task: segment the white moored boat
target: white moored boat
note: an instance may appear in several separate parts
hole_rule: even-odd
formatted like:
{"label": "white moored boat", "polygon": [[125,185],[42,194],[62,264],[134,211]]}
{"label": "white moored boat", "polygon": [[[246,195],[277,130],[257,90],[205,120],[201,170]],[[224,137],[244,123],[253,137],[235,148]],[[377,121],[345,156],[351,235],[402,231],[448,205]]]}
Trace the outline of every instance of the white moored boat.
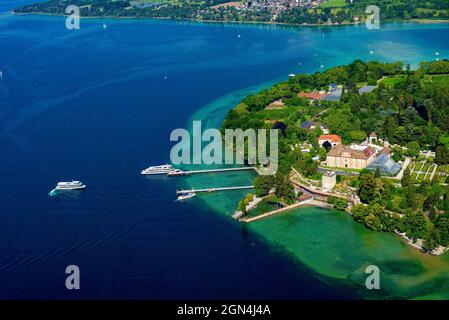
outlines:
{"label": "white moored boat", "polygon": [[141,171],[141,174],[144,175],[148,175],[165,174],[169,173],[172,169],[173,171],[172,165],[167,164],[163,164],[165,165],[153,166],[149,167]]}
{"label": "white moored boat", "polygon": [[184,200],[192,198],[196,196],[196,193],[189,193],[191,192],[188,193],[180,194],[177,199],[177,201],[182,200]]}

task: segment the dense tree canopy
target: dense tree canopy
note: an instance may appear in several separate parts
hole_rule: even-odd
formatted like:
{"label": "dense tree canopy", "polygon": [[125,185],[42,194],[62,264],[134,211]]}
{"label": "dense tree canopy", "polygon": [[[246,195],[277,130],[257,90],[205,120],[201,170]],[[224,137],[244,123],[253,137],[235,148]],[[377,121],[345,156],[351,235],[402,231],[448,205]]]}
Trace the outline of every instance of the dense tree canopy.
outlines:
{"label": "dense tree canopy", "polygon": [[[400,63],[364,62],[357,60],[348,65],[332,68],[323,72],[296,75],[284,82],[243,99],[225,118],[222,128],[252,128],[279,129],[279,175],[275,177],[258,177],[255,182],[256,194],[265,195],[274,187],[276,191],[276,196],[286,202],[292,202],[294,198],[293,188],[286,178],[292,167],[309,179],[320,179],[317,159],[326,159],[326,149],[317,143],[318,136],[323,133],[320,127],[305,129],[301,124],[318,119],[329,131],[340,135],[344,143],[364,141],[371,132],[375,131],[379,138],[399,145],[392,147],[393,158],[400,160],[405,156],[418,156],[421,149],[432,149],[436,150],[435,163],[446,164],[449,160],[449,106],[448,75],[440,74],[448,61],[422,63],[420,69],[412,70]],[[380,172],[373,173],[364,169],[353,183],[362,204],[352,208],[353,218],[375,231],[398,231],[406,233],[413,240],[424,239],[425,247],[428,251],[448,241],[449,192],[447,186],[440,186],[436,179],[415,186],[408,168],[397,186],[392,180],[381,177]],[[297,95],[302,92],[325,90],[331,82],[343,87],[340,101],[308,101]],[[359,87],[369,82],[376,83],[377,88],[370,92],[360,94]],[[337,208],[344,209],[347,203],[331,197],[329,201]],[[303,151],[297,145],[305,145],[311,150]],[[274,101],[282,107],[269,108]]]}

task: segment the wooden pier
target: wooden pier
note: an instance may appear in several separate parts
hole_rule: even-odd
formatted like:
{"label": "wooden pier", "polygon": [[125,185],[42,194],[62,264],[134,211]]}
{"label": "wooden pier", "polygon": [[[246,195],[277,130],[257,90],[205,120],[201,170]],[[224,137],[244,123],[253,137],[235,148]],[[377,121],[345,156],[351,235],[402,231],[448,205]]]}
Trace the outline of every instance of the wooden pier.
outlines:
{"label": "wooden pier", "polygon": [[181,176],[194,174],[207,173],[229,172],[236,171],[253,170],[257,173],[259,174],[259,169],[256,167],[237,167],[235,168],[225,168],[207,169],[201,170],[181,171],[176,171],[170,172],[166,175],[171,176]]}
{"label": "wooden pier", "polygon": [[209,192],[224,191],[237,190],[248,189],[252,189],[255,187],[253,186],[236,186],[234,187],[220,187],[212,188],[198,189],[182,190],[178,190],[176,191],[177,195],[179,195],[189,193]]}

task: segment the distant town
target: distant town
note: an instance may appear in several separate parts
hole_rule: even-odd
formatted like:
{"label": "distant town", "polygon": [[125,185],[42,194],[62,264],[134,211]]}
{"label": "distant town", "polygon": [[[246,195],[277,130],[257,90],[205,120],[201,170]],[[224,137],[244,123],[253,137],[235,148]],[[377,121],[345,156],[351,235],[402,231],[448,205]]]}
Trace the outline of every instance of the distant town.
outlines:
{"label": "distant town", "polygon": [[[162,0],[158,1],[148,0],[73,0],[70,4],[78,6],[82,17],[110,17],[133,18],[166,18],[224,22],[244,22],[277,23],[304,25],[326,25],[355,24],[359,23],[367,18],[366,9],[368,5],[375,5],[379,7],[382,21],[413,20],[440,21],[449,19],[449,11],[446,4],[442,1],[434,0],[420,0],[407,3],[392,1],[374,0],[370,1],[364,0],[264,0],[242,1],[212,0],[203,1],[181,0]],[[18,7],[13,12],[23,14],[32,13],[66,15],[67,2],[62,0],[49,0],[49,1]]]}

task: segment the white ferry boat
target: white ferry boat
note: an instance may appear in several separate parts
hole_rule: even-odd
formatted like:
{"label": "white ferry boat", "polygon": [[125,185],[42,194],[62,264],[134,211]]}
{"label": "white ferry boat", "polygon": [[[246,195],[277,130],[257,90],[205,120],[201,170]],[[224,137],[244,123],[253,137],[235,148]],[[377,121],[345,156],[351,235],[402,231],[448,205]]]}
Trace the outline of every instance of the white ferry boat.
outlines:
{"label": "white ferry boat", "polygon": [[196,196],[196,193],[184,193],[186,194],[182,194],[178,196],[177,201],[184,200],[192,198]]}
{"label": "white ferry boat", "polygon": [[163,164],[165,165],[153,166],[149,167],[141,171],[141,174],[144,175],[149,175],[164,174],[168,174],[171,170],[172,172],[173,168],[172,165],[167,164]]}
{"label": "white ferry boat", "polygon": [[72,181],[70,182],[59,182],[56,186],[54,190],[78,190],[85,189],[86,187],[86,185],[79,181]]}

